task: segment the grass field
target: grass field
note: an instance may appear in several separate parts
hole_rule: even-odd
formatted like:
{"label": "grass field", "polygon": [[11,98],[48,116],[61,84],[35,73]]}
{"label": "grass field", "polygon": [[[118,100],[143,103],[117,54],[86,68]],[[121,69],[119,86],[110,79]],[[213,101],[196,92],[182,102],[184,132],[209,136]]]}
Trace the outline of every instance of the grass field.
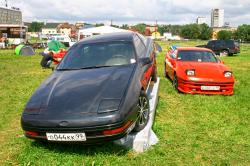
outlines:
{"label": "grass field", "polygon": [[[14,55],[12,51],[0,51],[0,165],[120,165],[214,165],[250,165],[250,45],[242,45],[241,53],[237,56],[221,58],[233,70],[236,79],[235,92],[234,96],[220,96],[190,95],[180,94],[173,90],[170,81],[164,78],[163,69],[164,52],[158,56],[158,63],[159,75],[161,78],[160,93],[160,97],[154,129],[160,140],[158,144],[154,146],[143,154],[137,154],[131,150],[120,147],[111,143],[105,143],[100,146],[60,145],[41,143],[26,139],[23,135],[20,125],[20,115],[27,101],[34,91],[40,84],[51,72],[50,70],[42,70],[39,65],[41,57],[37,55],[33,57],[19,57]],[[182,42],[178,43],[160,42],[165,53],[170,44],[190,46],[201,44],[200,42]]]}

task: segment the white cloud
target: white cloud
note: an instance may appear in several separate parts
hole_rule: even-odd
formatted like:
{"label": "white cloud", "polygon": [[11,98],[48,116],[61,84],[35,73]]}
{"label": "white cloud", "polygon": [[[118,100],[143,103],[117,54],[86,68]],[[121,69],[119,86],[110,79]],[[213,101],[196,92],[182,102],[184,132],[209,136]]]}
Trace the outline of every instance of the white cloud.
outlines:
{"label": "white cloud", "polygon": [[22,8],[24,20],[28,21],[37,20],[43,21],[47,20],[60,21],[69,21],[104,22],[113,19],[115,23],[155,22],[156,18],[159,22],[175,24],[182,24],[194,22],[198,16],[206,16],[208,21],[210,20],[210,13],[212,8],[225,8],[225,21],[230,22],[235,25],[246,23],[250,23],[250,2],[246,0],[237,0],[239,1],[231,0],[119,0],[117,1],[111,0],[53,0],[55,1],[48,0],[9,0],[9,3],[14,6]]}

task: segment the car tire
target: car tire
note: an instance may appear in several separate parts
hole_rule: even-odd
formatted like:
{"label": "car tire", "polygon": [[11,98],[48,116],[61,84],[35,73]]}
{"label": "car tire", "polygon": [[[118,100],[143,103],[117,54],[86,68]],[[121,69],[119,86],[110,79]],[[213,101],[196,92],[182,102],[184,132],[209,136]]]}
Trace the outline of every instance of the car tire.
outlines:
{"label": "car tire", "polygon": [[167,79],[169,77],[167,72],[166,69],[166,63],[164,63],[164,74]]}
{"label": "car tire", "polygon": [[137,120],[135,126],[133,130],[134,132],[138,132],[144,129],[147,124],[149,120],[149,116],[150,110],[149,100],[145,92],[143,90],[140,94],[138,101],[137,108],[138,106],[138,115]]}
{"label": "car tire", "polygon": [[175,90],[179,92],[178,87],[178,79],[176,74],[174,74],[174,78],[172,82],[172,84]]}
{"label": "car tire", "polygon": [[229,51],[227,50],[222,50],[221,53],[222,55],[227,56],[229,55]]}
{"label": "car tire", "polygon": [[155,68],[152,73],[152,82],[153,80],[155,84],[157,81],[157,73]]}

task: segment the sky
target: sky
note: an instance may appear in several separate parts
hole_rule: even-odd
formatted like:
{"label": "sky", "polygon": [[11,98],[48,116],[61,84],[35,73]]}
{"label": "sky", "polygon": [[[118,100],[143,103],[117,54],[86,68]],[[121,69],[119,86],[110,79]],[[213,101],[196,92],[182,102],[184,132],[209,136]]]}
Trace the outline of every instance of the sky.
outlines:
{"label": "sky", "polygon": [[[205,16],[209,25],[210,25],[211,16],[211,8],[221,8],[225,10],[225,22],[230,22],[230,26],[237,26],[243,24],[250,24],[250,0],[52,0],[8,0],[9,6],[19,7],[23,12],[23,16],[24,20],[29,22],[34,21],[61,22],[74,22],[79,21],[91,23],[101,23],[110,24],[110,20],[112,19],[114,24],[120,25],[125,23],[130,24],[142,23],[142,22],[154,24],[157,19],[159,24],[184,24],[195,23],[197,16]],[[0,5],[3,5],[4,0],[0,0]]]}

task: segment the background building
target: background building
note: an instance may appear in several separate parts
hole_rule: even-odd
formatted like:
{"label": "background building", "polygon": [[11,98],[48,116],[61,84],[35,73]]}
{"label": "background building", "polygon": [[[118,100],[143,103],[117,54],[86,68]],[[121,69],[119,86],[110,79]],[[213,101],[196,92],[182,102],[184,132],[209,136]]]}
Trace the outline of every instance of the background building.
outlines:
{"label": "background building", "polygon": [[206,23],[206,17],[198,17],[196,21],[197,24],[202,24]]}
{"label": "background building", "polygon": [[22,24],[22,11],[21,13],[20,9],[12,7],[13,8],[1,7],[0,8],[0,24],[20,24],[18,25]]}
{"label": "background building", "polygon": [[21,43],[26,41],[26,35],[27,27],[23,25],[22,14],[21,10],[19,8],[11,7],[12,8],[6,7],[0,7],[0,36],[1,42],[6,41],[8,41],[8,45],[17,45]]}
{"label": "background building", "polygon": [[[158,26],[152,25],[154,26],[150,25],[147,25],[145,29],[145,32],[144,32],[146,36],[152,36],[152,34],[153,32],[158,32]],[[157,33],[153,33],[155,34]]]}
{"label": "background building", "polygon": [[211,16],[211,27],[223,27],[224,25],[224,9],[212,9]]}
{"label": "background building", "polygon": [[45,24],[42,28],[42,33],[43,35],[56,34],[58,33],[58,29],[57,28],[60,23],[45,23]]}
{"label": "background building", "polygon": [[218,33],[223,30],[228,31],[234,32],[237,31],[237,27],[215,27],[211,30],[213,30],[212,37],[213,40],[216,40],[218,36]]}

